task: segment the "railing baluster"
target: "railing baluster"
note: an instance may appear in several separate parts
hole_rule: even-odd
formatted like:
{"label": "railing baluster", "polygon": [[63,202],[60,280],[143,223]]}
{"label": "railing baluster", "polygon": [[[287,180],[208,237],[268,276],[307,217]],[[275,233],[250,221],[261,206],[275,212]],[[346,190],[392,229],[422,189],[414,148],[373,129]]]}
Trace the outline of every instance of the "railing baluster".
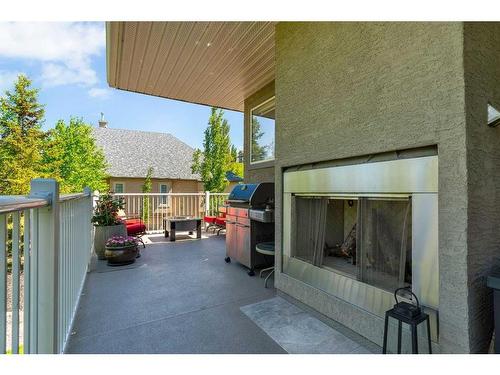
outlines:
{"label": "railing baluster", "polygon": [[67,341],[71,333],[71,327],[85,277],[90,257],[91,243],[90,237],[92,229],[90,222],[91,208],[89,190],[86,189],[86,195],[66,200],[62,200],[59,205],[60,219],[59,223],[60,237],[60,268],[59,301],[58,333],[57,352],[63,352]]}
{"label": "railing baluster", "polygon": [[147,229],[149,232],[150,228],[150,222],[152,217],[151,216],[151,215],[153,212],[151,204],[150,197],[148,196],[147,195],[146,199],[148,203],[147,206],[147,220],[148,218],[146,225],[147,225]]}
{"label": "railing baluster", "polygon": [[160,231],[162,227],[163,223],[163,221],[161,218],[160,210],[159,209],[161,202],[161,197],[157,195],[153,195],[152,197],[155,202],[155,205],[154,205],[156,212],[156,231]]}
{"label": "railing baluster", "polygon": [[11,274],[12,280],[12,296],[11,343],[11,349],[13,354],[18,354],[19,350],[19,303],[20,281],[19,277],[20,271],[20,256],[19,252],[20,238],[20,214],[18,210],[12,214],[13,229],[12,230],[12,270]]}
{"label": "railing baluster", "polygon": [[31,284],[31,235],[32,231],[31,218],[33,210],[29,209],[24,212],[24,244],[23,249],[24,269],[23,274],[24,280],[24,299],[23,322],[23,351],[25,354],[30,353],[30,333],[31,327],[30,323],[31,317],[31,306],[30,302]]}
{"label": "railing baluster", "polygon": [[31,253],[31,268],[32,270],[30,278],[31,285],[30,286],[30,329],[31,327],[30,336],[30,353],[38,353],[38,296],[39,292],[38,288],[39,250],[39,208],[33,210],[33,222],[32,226],[33,230],[32,234]]}
{"label": "railing baluster", "polygon": [[154,231],[158,231],[161,225],[159,222],[160,220],[159,204],[157,196],[152,196],[153,202],[153,206],[156,212],[154,227]]}
{"label": "railing baluster", "polygon": [[148,196],[148,200],[152,215],[150,218],[151,223],[150,227],[149,227],[151,231],[156,231],[156,225],[158,212],[158,208],[155,204],[155,201],[154,196]]}
{"label": "railing baluster", "polygon": [[7,230],[7,215],[3,214],[0,214],[0,354],[6,353],[6,335],[7,331],[6,329],[7,325],[6,321],[7,301],[7,259],[6,252]]}

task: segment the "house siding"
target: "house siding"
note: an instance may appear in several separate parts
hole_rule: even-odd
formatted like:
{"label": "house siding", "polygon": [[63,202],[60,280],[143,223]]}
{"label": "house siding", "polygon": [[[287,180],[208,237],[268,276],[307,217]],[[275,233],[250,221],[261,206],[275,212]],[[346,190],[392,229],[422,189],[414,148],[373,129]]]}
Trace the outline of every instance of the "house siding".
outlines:
{"label": "house siding", "polygon": [[[152,193],[160,193],[160,184],[168,184],[173,187],[171,193],[188,193],[203,192],[203,185],[201,182],[194,180],[183,180],[161,179],[151,179],[152,185]],[[111,177],[108,181],[109,187],[112,192],[115,182],[123,182],[125,185],[125,193],[142,193],[142,189],[145,179],[143,178],[129,178]]]}
{"label": "house siding", "polygon": [[[310,23],[279,23],[276,28],[276,160],[274,164],[276,189],[276,208],[277,288],[356,331],[378,344],[382,342],[383,320],[356,307],[281,273],[282,207],[282,174],[285,167],[432,145],[437,145],[439,158],[439,267],[440,275],[439,344],[435,349],[449,353],[477,351],[484,345],[472,345],[477,327],[471,324],[471,309],[469,297],[468,251],[468,202],[465,99],[463,56],[463,23]],[[256,175],[246,172],[245,176],[250,179]]]}

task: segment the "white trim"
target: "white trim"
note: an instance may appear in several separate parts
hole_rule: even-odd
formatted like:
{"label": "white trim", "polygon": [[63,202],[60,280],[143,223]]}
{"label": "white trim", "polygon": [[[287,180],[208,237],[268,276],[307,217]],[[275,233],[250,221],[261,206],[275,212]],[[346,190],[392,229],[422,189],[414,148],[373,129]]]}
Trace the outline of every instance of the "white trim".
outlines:
{"label": "white trim", "polygon": [[[264,106],[264,105],[273,100],[275,100],[275,94],[269,98],[261,102],[257,105],[251,108],[249,112],[249,166],[256,166],[260,164],[265,163],[274,162],[275,158],[275,150],[276,132],[274,132],[274,139],[273,144],[274,142],[273,157],[262,160],[256,161],[252,161],[252,124],[253,112],[260,107]],[[276,107],[276,104],[273,106]]]}

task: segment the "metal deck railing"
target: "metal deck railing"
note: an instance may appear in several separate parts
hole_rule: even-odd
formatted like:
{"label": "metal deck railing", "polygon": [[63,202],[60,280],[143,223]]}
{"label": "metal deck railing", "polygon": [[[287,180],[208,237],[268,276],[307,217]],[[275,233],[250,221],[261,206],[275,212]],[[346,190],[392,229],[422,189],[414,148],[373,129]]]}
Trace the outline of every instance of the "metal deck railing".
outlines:
{"label": "metal deck railing", "polygon": [[[30,196],[0,196],[0,353],[62,353],[70,333],[74,316],[85,278],[92,250],[92,227],[90,222],[92,213],[92,198],[89,188],[79,194],[59,195],[57,182],[49,179],[36,179],[31,181]],[[7,280],[12,287],[7,288]]]}
{"label": "metal deck railing", "polygon": [[127,217],[141,218],[144,222],[148,233],[162,232],[163,228],[163,220],[168,217],[181,216],[202,217],[206,215],[217,216],[220,207],[222,206],[229,195],[228,193],[221,193],[201,192],[199,193],[115,193],[114,196],[123,198],[125,205],[124,211]]}

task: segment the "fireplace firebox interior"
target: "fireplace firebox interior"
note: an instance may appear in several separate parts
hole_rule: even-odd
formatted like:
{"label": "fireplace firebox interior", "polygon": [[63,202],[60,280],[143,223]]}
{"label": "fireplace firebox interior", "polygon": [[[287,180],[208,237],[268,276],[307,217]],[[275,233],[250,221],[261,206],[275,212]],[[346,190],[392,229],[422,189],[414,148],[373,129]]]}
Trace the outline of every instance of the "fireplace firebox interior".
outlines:
{"label": "fireplace firebox interior", "polygon": [[412,286],[412,257],[411,198],[385,198],[355,197],[295,196],[294,212],[292,214],[295,218],[295,229],[291,256],[321,268],[337,272],[343,275],[390,292],[400,287]]}

